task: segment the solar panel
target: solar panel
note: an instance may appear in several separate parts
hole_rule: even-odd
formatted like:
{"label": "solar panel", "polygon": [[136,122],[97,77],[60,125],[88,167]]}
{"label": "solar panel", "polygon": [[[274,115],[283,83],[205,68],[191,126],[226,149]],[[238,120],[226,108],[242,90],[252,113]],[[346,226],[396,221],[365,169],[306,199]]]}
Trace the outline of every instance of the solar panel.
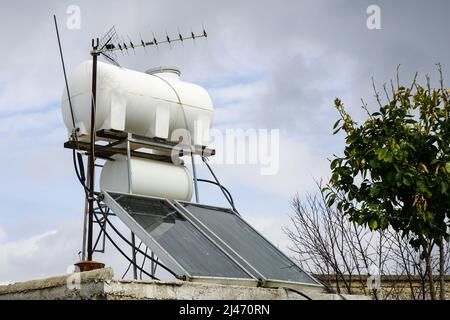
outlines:
{"label": "solar panel", "polygon": [[206,277],[263,280],[300,283],[314,285],[320,285],[317,281],[306,273],[277,248],[254,229],[232,210],[196,204],[149,197],[109,192],[104,192],[105,197],[104,201],[115,214],[169,267],[178,274],[193,277]]}
{"label": "solar panel", "polygon": [[224,248],[229,251],[238,255],[243,264],[247,264],[257,271],[265,279],[278,280],[304,283],[317,284],[315,280],[307,274],[270,242],[261,235],[239,216],[231,210],[189,203],[179,202],[183,207],[198,220],[205,230],[224,244]]}

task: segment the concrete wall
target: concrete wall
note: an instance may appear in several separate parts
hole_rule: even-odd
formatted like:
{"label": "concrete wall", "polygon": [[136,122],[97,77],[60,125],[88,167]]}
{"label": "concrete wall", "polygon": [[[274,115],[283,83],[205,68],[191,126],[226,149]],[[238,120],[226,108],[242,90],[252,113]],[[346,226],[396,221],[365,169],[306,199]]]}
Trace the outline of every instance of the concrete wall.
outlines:
{"label": "concrete wall", "polygon": [[[114,280],[113,270],[108,268],[98,270],[20,283],[0,287],[0,300],[65,300],[82,299],[91,300],[98,299],[119,300],[130,299],[135,300],[139,299],[154,300],[275,300],[306,300],[303,296],[292,290],[281,288],[270,288],[204,283],[196,283],[181,281],[132,281]],[[344,296],[323,293],[320,289],[306,287],[300,291],[313,299],[321,299],[332,300],[345,298]],[[349,299],[359,299],[368,297],[356,296],[345,296]]]}

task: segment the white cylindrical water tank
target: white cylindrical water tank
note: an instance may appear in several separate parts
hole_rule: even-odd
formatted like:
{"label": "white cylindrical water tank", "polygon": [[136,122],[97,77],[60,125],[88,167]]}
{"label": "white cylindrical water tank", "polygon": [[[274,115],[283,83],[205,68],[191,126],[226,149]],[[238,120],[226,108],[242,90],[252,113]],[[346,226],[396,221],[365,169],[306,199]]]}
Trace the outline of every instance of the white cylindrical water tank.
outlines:
{"label": "white cylindrical water tank", "polygon": [[[188,169],[184,166],[152,160],[131,157],[131,181],[132,193],[142,195],[158,197],[176,200],[190,201],[192,197],[193,191],[192,177]],[[113,155],[113,161],[108,160],[102,170],[100,178],[100,188],[104,191],[112,191],[124,193],[129,193],[128,174],[128,164],[127,157],[123,155]]]}
{"label": "white cylindrical water tank", "polygon": [[[98,62],[97,81],[97,96],[95,129],[114,129],[151,137],[155,137],[178,142],[181,133],[176,129],[187,129],[191,136],[192,141],[182,141],[186,143],[192,142],[197,145],[208,146],[213,117],[213,107],[211,99],[206,90],[197,85],[180,80],[180,72],[174,68],[156,68],[144,73],[114,66],[106,63]],[[92,84],[92,61],[86,61],[79,65],[68,78],[69,86],[73,108],[75,127],[79,129],[79,140],[88,141],[90,135]],[[65,89],[62,99],[62,113],[65,124],[70,134],[73,130],[73,123],[67,93]]]}

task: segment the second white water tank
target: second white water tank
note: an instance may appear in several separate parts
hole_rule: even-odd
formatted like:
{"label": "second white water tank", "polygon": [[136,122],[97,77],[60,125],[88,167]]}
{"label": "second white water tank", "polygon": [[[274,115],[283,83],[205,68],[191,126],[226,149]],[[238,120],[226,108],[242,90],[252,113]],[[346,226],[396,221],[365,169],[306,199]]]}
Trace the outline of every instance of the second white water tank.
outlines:
{"label": "second white water tank", "polygon": [[[192,177],[189,171],[185,166],[146,159],[136,158],[131,157],[131,185],[133,194],[144,195],[184,201],[190,201],[192,197],[193,191]],[[102,170],[100,178],[100,186],[102,190],[129,193],[128,176],[128,162],[126,156],[122,155],[116,155],[112,157],[115,161],[108,160]]]}

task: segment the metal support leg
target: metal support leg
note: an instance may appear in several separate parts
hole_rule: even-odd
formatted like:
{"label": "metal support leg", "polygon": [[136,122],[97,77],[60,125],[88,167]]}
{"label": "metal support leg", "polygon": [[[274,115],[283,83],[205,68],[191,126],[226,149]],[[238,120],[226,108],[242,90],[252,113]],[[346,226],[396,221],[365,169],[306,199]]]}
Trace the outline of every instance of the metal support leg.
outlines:
{"label": "metal support leg", "polygon": [[[89,205],[88,199],[85,199],[85,203],[83,229],[82,249],[81,251],[82,253],[82,261],[85,261],[87,256],[87,239],[88,225]],[[87,175],[87,185],[90,185],[90,170],[88,170]]]}
{"label": "metal support leg", "polygon": [[89,206],[88,225],[87,248],[87,260],[92,262],[93,256],[93,237],[94,203],[94,193],[95,171],[95,147],[96,133],[95,129],[96,109],[96,101],[97,79],[97,61],[99,54],[96,50],[98,49],[99,41],[97,38],[96,45],[93,39],[93,49],[92,53],[93,61],[92,84],[91,118],[90,139],[89,169],[89,177],[90,175],[89,186],[88,198]]}
{"label": "metal support leg", "polygon": [[85,206],[84,213],[85,211],[83,222],[83,236],[82,241],[81,260],[84,261],[85,261],[86,257],[86,249],[87,235],[88,209],[88,201],[86,198],[85,202]]}
{"label": "metal support leg", "polygon": [[151,253],[151,274],[154,278],[156,271],[155,265],[156,265],[154,261],[154,256],[155,258],[153,251]]}
{"label": "metal support leg", "polygon": [[200,199],[199,201],[198,185],[196,169],[194,156],[192,152],[191,151],[191,156],[192,168],[193,172],[194,184],[195,194],[196,202],[199,203]]}
{"label": "metal support leg", "polygon": [[132,251],[133,269],[133,276],[134,280],[138,280],[137,279],[138,274],[137,276],[136,256],[136,252],[135,248],[136,246],[135,239],[135,235],[132,231],[131,233],[131,242],[133,247]]}
{"label": "metal support leg", "polygon": [[131,135],[132,134],[128,133],[127,144],[127,158],[128,176],[128,193],[131,194],[132,194],[132,178],[131,159],[131,146],[130,141]]}
{"label": "metal support leg", "polygon": [[[132,178],[131,157],[131,148],[130,139],[132,135],[128,132],[127,145],[127,155],[128,177],[128,190],[129,194],[132,194]],[[137,280],[138,275],[137,271],[137,267],[136,263],[137,263],[135,246],[136,248],[135,239],[135,235],[132,231],[131,234],[131,242],[133,247],[132,250],[133,272],[133,276],[134,280]]]}

